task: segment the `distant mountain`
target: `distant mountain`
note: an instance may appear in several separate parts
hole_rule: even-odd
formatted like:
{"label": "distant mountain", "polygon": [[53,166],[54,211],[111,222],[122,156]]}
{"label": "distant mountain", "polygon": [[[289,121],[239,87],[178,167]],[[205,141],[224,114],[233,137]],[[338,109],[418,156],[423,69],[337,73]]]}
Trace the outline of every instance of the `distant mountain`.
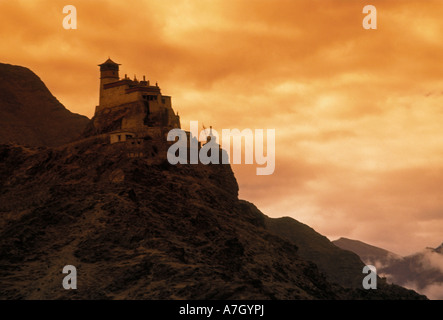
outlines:
{"label": "distant mountain", "polygon": [[345,238],[341,238],[332,242],[333,244],[342,249],[350,251],[356,253],[366,264],[370,264],[378,267],[380,264],[383,265],[402,258],[401,256],[386,250],[365,243],[357,240],[353,240]]}
{"label": "distant mountain", "polygon": [[355,252],[367,264],[376,265],[378,274],[387,278],[388,282],[396,284],[413,289],[433,299],[443,299],[443,244],[436,248],[427,248],[424,250],[405,257],[402,257],[380,248],[372,246],[360,241],[342,238],[332,242],[343,249]]}
{"label": "distant mountain", "polygon": [[50,92],[40,78],[30,70],[24,67],[5,64],[0,64],[0,143],[16,143],[21,145],[36,146],[58,146],[70,142],[79,136],[84,130],[90,120],[87,117],[72,113],[63,106]]}
{"label": "distant mountain", "polygon": [[434,249],[430,248],[405,257],[400,260],[396,260],[389,264],[383,267],[380,271],[385,274],[390,282],[411,288],[429,296],[430,298],[437,299],[443,299],[443,255],[441,252],[441,247]]}

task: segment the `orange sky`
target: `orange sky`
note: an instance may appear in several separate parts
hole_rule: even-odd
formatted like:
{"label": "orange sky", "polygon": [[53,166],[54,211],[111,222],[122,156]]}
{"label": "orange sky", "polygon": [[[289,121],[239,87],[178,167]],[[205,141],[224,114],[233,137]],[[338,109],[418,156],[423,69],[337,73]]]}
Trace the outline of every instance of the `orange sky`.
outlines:
{"label": "orange sky", "polygon": [[[110,57],[121,65],[121,75],[146,75],[152,81],[158,81],[163,93],[172,96],[174,109],[180,112],[183,128],[193,119],[216,128],[276,128],[276,170],[272,176],[255,176],[254,166],[234,166],[241,197],[254,203],[266,214],[273,217],[288,215],[309,225],[332,240],[341,236],[358,239],[405,255],[428,246],[438,246],[443,240],[443,127],[443,41],[443,5],[440,1],[420,0],[192,0],[100,1],[17,0],[0,2],[0,62],[26,66],[39,75],[56,97],[70,110],[91,117],[98,102],[98,65]],[[367,31],[362,28],[362,9],[368,3],[378,8],[378,30]],[[74,4],[78,12],[78,30],[63,30],[63,5]]]}

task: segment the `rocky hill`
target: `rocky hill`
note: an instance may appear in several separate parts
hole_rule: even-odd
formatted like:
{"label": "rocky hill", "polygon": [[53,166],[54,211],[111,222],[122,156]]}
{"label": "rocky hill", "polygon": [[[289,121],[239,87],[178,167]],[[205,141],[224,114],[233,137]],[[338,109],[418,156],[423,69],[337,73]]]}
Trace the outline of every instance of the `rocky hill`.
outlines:
{"label": "rocky hill", "polygon": [[50,92],[40,78],[27,68],[5,64],[0,64],[0,143],[15,143],[32,146],[58,146],[71,141],[78,137],[82,133],[89,121],[87,117],[72,113],[63,106]]}
{"label": "rocky hill", "polygon": [[[0,104],[3,115],[1,130],[0,151],[0,299],[425,299],[413,291],[391,285],[380,279],[377,290],[365,290],[361,288],[363,262],[353,253],[340,249],[314,230],[290,218],[272,219],[264,215],[251,203],[238,199],[238,186],[230,165],[171,165],[165,160],[167,147],[162,141],[138,140],[109,144],[109,136],[85,134],[88,138],[69,143],[85,129],[88,118],[72,114],[57,102],[37,76],[25,68],[0,64]],[[62,287],[63,269],[67,264],[77,267],[78,290],[66,290]],[[119,118],[114,114],[111,123],[118,122]]]}
{"label": "rocky hill", "polygon": [[[307,260],[309,241],[297,242],[287,239],[294,224],[293,233],[312,236],[315,232],[286,217],[286,231],[279,230],[281,220],[274,220],[265,216],[252,204],[238,199],[238,186],[229,165],[192,165],[172,166],[161,160],[156,162],[143,158],[127,158],[127,149],[121,144],[111,145],[99,140],[90,140],[85,142],[58,148],[26,148],[4,144],[0,149],[0,295],[2,299],[260,299],[410,299],[424,298],[412,291],[380,282],[379,289],[368,291],[352,286],[345,287],[336,283],[315,264],[315,253]],[[62,268],[68,264],[76,266],[78,271],[78,289],[69,291],[62,288]],[[336,260],[347,255],[335,246]],[[355,261],[359,265],[351,268],[361,275],[361,261]]]}

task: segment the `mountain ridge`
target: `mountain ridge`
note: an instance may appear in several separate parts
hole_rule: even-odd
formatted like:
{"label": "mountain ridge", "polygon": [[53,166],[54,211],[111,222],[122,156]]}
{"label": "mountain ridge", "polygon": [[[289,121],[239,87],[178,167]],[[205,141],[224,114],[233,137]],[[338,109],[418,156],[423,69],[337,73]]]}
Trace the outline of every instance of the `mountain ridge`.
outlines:
{"label": "mountain ridge", "polygon": [[79,114],[75,114],[66,109],[50,92],[46,86],[37,75],[27,68],[8,64],[0,63],[0,110],[2,113],[2,118],[0,121],[0,143],[15,143],[32,146],[48,146],[55,147],[75,140],[84,130],[89,122],[88,118]]}
{"label": "mountain ridge", "polygon": [[378,263],[386,264],[390,261],[403,258],[397,254],[381,248],[374,246],[368,244],[358,240],[354,240],[342,237],[338,239],[331,242],[343,249],[356,253],[366,264],[370,264],[375,265]]}

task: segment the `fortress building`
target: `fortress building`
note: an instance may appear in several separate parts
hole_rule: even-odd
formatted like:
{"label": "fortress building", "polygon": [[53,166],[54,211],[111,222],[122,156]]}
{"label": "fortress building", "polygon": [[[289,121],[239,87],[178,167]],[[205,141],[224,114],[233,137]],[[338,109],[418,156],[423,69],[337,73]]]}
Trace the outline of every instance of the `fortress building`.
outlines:
{"label": "fortress building", "polygon": [[174,128],[180,128],[180,120],[178,114],[175,114],[171,104],[171,97],[162,94],[158,84],[152,85],[143,75],[143,80],[137,80],[135,76],[131,81],[125,74],[124,78],[119,78],[119,64],[114,62],[110,58],[100,65],[100,73],[99,104],[96,108],[94,116],[92,120],[92,124],[88,129],[86,135],[110,134],[110,143],[145,138],[151,140],[166,140],[166,135],[168,131]]}
{"label": "fortress building", "polygon": [[[103,63],[98,65],[100,69],[99,104],[95,109],[95,113],[93,117],[81,138],[76,144],[93,142],[108,146],[114,150],[120,150],[130,158],[144,158],[149,163],[162,164],[167,158],[169,147],[175,142],[167,140],[168,133],[173,129],[181,129],[180,118],[173,110],[170,96],[163,95],[157,83],[153,85],[144,77],[139,81],[136,77],[129,79],[126,74],[122,79],[119,75],[119,65],[109,58]],[[189,150],[186,156],[189,161],[191,150],[198,153],[202,146],[201,142],[189,132],[185,131]],[[211,133],[206,142],[212,141]],[[191,140],[196,143],[191,144]]]}

